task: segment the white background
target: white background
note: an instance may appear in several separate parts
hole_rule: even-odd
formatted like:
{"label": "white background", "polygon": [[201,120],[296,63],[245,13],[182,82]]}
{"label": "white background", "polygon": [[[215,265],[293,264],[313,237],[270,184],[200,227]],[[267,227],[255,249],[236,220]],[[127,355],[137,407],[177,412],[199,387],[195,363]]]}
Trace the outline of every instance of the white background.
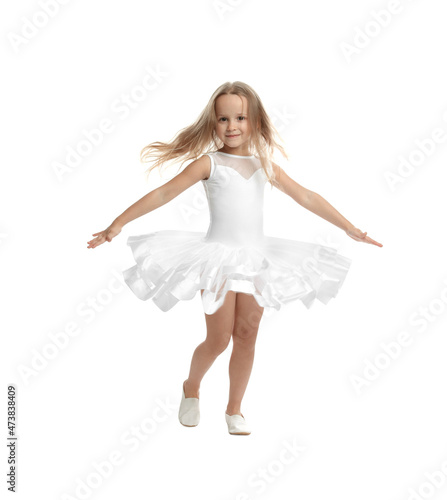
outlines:
{"label": "white background", "polygon": [[[2,113],[0,250],[2,322],[2,493],[6,491],[7,386],[17,385],[18,484],[16,498],[53,499],[191,498],[220,500],[322,498],[342,497],[346,500],[444,498],[447,492],[445,318],[446,289],[445,182],[447,103],[445,4],[440,0],[390,2],[349,0],[310,2],[235,0],[222,1],[108,2],[102,0],[59,3],[26,1],[2,5]],[[207,230],[209,216],[200,182],[167,205],[126,225],[119,237],[93,250],[86,243],[136,200],[176,174],[180,164],[160,176],[156,171],[146,180],[139,155],[142,148],[152,141],[167,141],[196,119],[219,84],[237,79],[256,89],[283,139],[289,160],[278,154],[276,159],[294,180],[323,196],[352,223],[385,246],[379,247],[354,241],[337,227],[307,211],[276,189],[265,188],[265,234],[332,245],[354,262],[339,295],[326,306],[317,301],[309,311],[298,300],[261,319],[254,366],[241,409],[252,428],[251,436],[229,436],[224,417],[229,388],[228,365],[232,345],[218,358],[201,383],[201,424],[193,429],[181,426],[177,417],[183,379],[187,378],[193,350],[205,338],[205,321],[199,294],[164,314],[150,301],[139,301],[120,279],[121,271],[134,264],[126,237],[162,229]],[[68,148],[74,148],[107,117],[114,127],[76,166],[62,173],[54,165],[65,162]],[[164,74],[146,95],[136,93],[149,69]],[[112,106],[126,94],[141,97],[124,116]],[[55,353],[53,340],[74,323],[76,330]],[[122,438],[138,428],[141,435],[134,448]],[[121,463],[106,467],[111,455],[121,455]],[[414,161],[414,169],[399,168],[402,159]],[[50,18],[42,16],[46,4],[54,9]],[[95,463],[102,463],[104,477],[96,474]],[[433,133],[444,138],[428,146]],[[386,345],[394,345],[394,360],[386,351]],[[396,352],[397,340],[408,339]],[[357,47],[348,58],[346,46]],[[365,382],[356,388],[354,375]]]}

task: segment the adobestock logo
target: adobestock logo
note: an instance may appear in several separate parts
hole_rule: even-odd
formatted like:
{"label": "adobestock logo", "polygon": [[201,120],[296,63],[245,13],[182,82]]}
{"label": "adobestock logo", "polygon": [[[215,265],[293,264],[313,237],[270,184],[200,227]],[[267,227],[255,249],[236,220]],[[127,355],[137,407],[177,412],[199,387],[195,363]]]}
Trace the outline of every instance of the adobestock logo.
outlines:
{"label": "adobestock logo", "polygon": [[[384,177],[387,184],[391,191],[395,192],[397,188],[404,184],[408,178],[414,175],[418,168],[422,167],[433,155],[439,151],[441,145],[447,141],[447,134],[443,127],[435,127],[427,137],[415,140],[416,148],[412,149],[406,156],[402,155],[398,156],[397,166],[394,171],[389,169],[384,172]],[[443,121],[447,123],[447,111],[445,111],[442,117]]]}
{"label": "adobestock logo", "polygon": [[271,115],[270,113],[271,120],[276,129],[280,132],[284,132],[287,127],[292,123],[297,116],[294,114],[290,114],[284,106],[281,112],[278,108],[273,108]]}
{"label": "adobestock logo", "polygon": [[243,0],[214,0],[213,5],[214,9],[218,15],[221,20],[223,20],[226,14],[229,13],[233,12],[237,6],[241,4]]}
{"label": "adobestock logo", "polygon": [[[348,64],[352,62],[353,56],[358,55],[368,46],[371,44],[372,39],[377,38],[383,31],[387,27],[391,24],[394,16],[403,12],[404,7],[400,0],[390,0],[384,8],[378,11],[374,10],[370,11],[371,17],[372,19],[366,22],[363,27],[355,26],[353,38],[351,42],[342,41],[339,46]],[[413,0],[407,0],[407,2],[411,2]]]}
{"label": "adobestock logo", "polygon": [[372,360],[367,358],[363,358],[364,366],[361,374],[351,373],[349,377],[351,383],[355,391],[358,395],[362,393],[383,375],[384,371],[390,367],[394,361],[400,358],[405,349],[413,344],[415,338],[413,334],[424,332],[444,315],[447,309],[447,278],[442,282],[446,286],[441,290],[440,297],[435,297],[426,305],[420,305],[415,312],[411,313],[408,319],[409,324],[413,327],[419,327],[415,332],[409,332],[405,330],[398,333],[394,340],[379,343],[381,352],[377,353]]}
{"label": "adobestock logo", "polygon": [[[53,360],[58,358],[62,351],[66,350],[73,338],[77,337],[83,332],[82,327],[78,321],[69,321],[58,331],[48,333],[49,340],[39,349],[33,348],[31,351],[31,360],[26,364],[22,363],[17,366],[18,373],[26,386],[49,366]],[[80,303],[76,307],[76,313],[78,317],[82,318],[85,324],[90,324],[101,314],[109,308],[115,299],[116,294],[120,293],[125,289],[123,279],[120,273],[113,269],[112,273],[116,276],[109,281],[107,288],[102,288],[96,292],[95,296],[89,295]]]}
{"label": "adobestock logo", "polygon": [[82,478],[80,477],[75,478],[75,483],[72,488],[72,493],[65,492],[60,496],[61,500],[86,500],[93,496],[98,489],[105,483],[113,477],[123,464],[131,458],[133,453],[152,436],[164,428],[164,425],[169,424],[169,419],[176,415],[178,408],[178,403],[172,403],[169,397],[165,397],[165,399],[156,398],[155,401],[157,405],[153,408],[151,413],[143,418],[137,425],[132,425],[120,435],[119,440],[121,447],[117,447],[111,450],[101,459],[91,462],[88,473]]}
{"label": "adobestock logo", "polygon": [[447,461],[445,461],[440,465],[440,470],[436,470],[433,472],[425,472],[424,475],[426,478],[428,480],[420,484],[417,490],[410,488],[408,489],[409,493],[408,500],[424,500],[428,499],[432,497],[436,494],[438,490],[446,484],[447,476]]}
{"label": "adobestock logo", "polygon": [[277,457],[273,458],[263,465],[259,467],[247,477],[246,483],[250,490],[240,490],[235,496],[235,500],[249,500],[264,494],[268,489],[269,485],[275,483],[290,467],[295,465],[295,463],[307,449],[306,446],[298,445],[296,436],[290,442],[284,439],[282,442],[283,447],[279,452]]}
{"label": "adobestock logo", "polygon": [[41,29],[45,27],[51,19],[56,17],[60,10],[60,6],[68,4],[70,0],[40,0],[36,3],[43,9],[34,13],[31,18],[31,19],[21,16],[22,24],[20,34],[13,32],[8,32],[7,37],[15,53],[18,53],[21,48],[28,45],[31,40],[38,35]]}
{"label": "adobestock logo", "polygon": [[134,85],[128,92],[122,94],[111,102],[110,107],[111,116],[100,118],[96,126],[88,129],[82,129],[81,133],[83,137],[75,144],[66,146],[66,151],[65,158],[60,161],[52,161],[51,166],[59,182],[62,182],[64,177],[72,172],[81,165],[84,160],[92,154],[92,152],[102,144],[106,135],[112,134],[116,129],[117,123],[121,122],[131,115],[132,111],[141,105],[148,97],[150,92],[158,88],[168,74],[160,70],[159,65],[155,68],[145,66],[146,73],[139,84]]}

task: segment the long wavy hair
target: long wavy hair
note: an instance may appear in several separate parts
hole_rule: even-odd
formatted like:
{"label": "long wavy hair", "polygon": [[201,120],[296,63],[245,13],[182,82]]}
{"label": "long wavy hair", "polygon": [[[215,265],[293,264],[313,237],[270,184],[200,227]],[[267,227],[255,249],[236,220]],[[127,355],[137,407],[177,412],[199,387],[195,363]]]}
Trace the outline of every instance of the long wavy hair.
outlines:
{"label": "long wavy hair", "polygon": [[224,144],[218,137],[215,131],[217,120],[215,109],[215,102],[218,97],[225,94],[233,94],[246,97],[248,104],[248,119],[252,130],[250,139],[249,148],[250,153],[259,159],[270,184],[277,183],[272,167],[271,160],[276,147],[287,160],[288,157],[283,147],[276,141],[275,136],[283,140],[267,114],[259,96],[252,87],[240,81],[225,83],[218,87],[212,95],[208,103],[194,123],[180,130],[170,142],[153,142],[144,147],[140,154],[140,162],[145,163],[156,161],[146,171],[147,177],[154,168],[183,157],[179,170],[187,160],[199,158],[203,154],[220,149]]}

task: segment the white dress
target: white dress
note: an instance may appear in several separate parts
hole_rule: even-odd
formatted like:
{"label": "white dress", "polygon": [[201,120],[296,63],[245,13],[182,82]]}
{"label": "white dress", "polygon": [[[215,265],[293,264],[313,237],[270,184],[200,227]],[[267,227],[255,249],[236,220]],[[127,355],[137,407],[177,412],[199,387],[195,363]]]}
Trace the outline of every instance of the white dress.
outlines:
{"label": "white dress", "polygon": [[163,311],[168,311],[180,300],[191,300],[203,288],[202,303],[205,314],[212,314],[221,306],[229,290],[251,294],[261,307],[280,309],[281,305],[298,299],[309,309],[316,299],[324,304],[337,295],[351,264],[351,260],[339,254],[335,248],[308,242],[267,236],[263,232],[263,213],[264,191],[267,178],[259,159],[254,156],[241,156],[216,151],[208,154],[211,160],[210,177],[201,181],[205,189],[210,213],[210,222],[207,232],[164,230],[128,237],[127,244],[131,248],[136,264],[123,271],[124,280],[136,296],[142,300],[150,299]]}

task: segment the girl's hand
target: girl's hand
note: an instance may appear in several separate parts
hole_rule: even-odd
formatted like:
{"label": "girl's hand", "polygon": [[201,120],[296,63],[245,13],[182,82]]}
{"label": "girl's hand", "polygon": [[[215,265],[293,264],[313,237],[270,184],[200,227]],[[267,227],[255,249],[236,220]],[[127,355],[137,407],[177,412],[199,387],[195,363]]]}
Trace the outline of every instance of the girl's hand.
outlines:
{"label": "girl's hand", "polygon": [[114,237],[118,235],[121,231],[122,227],[119,223],[114,222],[105,230],[92,235],[97,237],[87,242],[89,243],[87,248],[94,248],[100,245],[106,241],[111,242]]}
{"label": "girl's hand", "polygon": [[348,236],[349,236],[356,241],[358,241],[376,245],[377,246],[382,247],[384,246],[380,243],[374,240],[368,236],[366,236],[367,232],[363,232],[359,229],[355,227],[354,227],[345,231]]}

